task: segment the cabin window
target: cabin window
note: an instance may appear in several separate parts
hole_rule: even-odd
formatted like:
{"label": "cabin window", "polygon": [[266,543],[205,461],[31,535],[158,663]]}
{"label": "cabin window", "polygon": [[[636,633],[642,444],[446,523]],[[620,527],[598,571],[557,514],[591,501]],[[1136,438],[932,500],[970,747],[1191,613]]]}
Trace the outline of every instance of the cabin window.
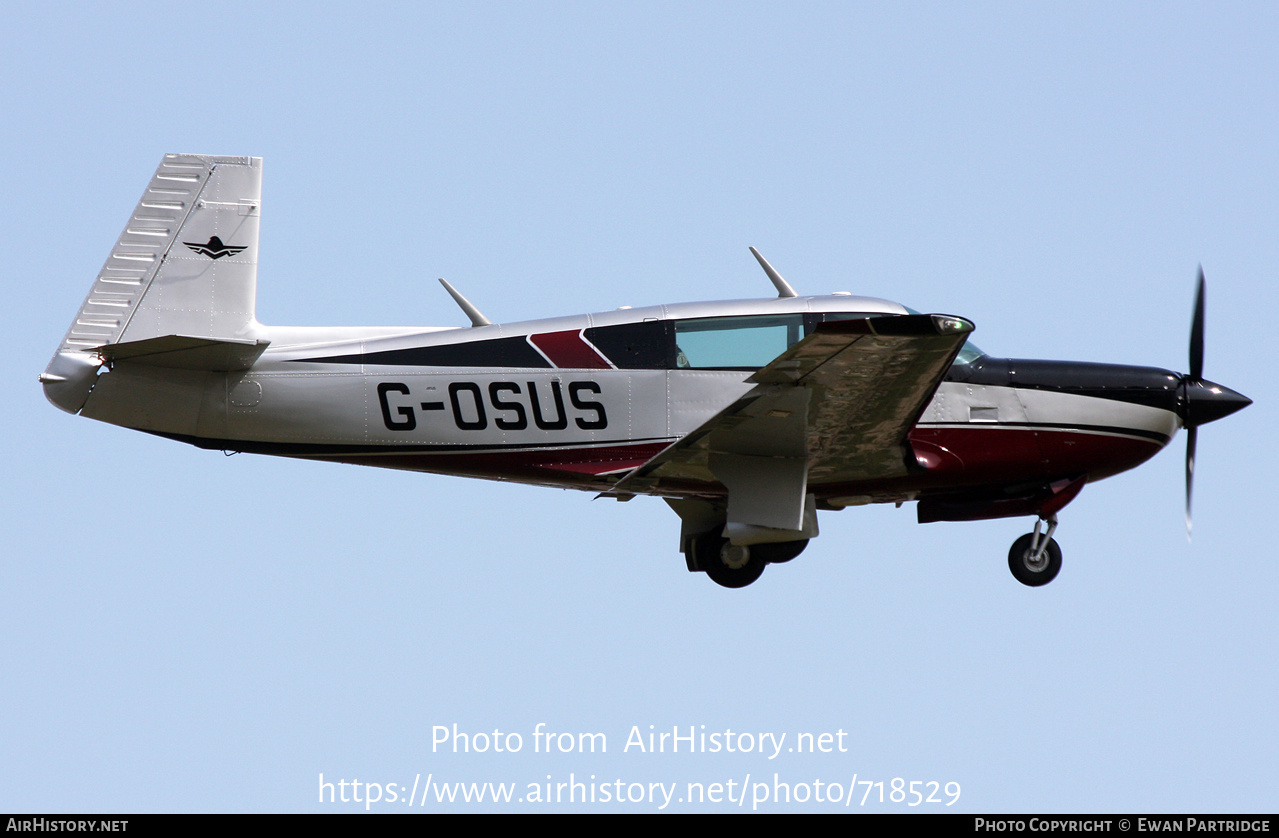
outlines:
{"label": "cabin window", "polygon": [[709,318],[675,321],[676,352],[675,367],[679,369],[760,369],[804,337],[803,314]]}

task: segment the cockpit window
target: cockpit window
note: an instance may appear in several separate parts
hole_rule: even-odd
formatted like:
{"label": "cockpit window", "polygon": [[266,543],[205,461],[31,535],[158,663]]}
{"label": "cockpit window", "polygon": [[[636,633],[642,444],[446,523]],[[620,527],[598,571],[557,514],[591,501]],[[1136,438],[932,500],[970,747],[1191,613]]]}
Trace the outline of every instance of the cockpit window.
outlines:
{"label": "cockpit window", "polygon": [[969,364],[986,354],[970,341],[967,341],[961,349],[953,364]]}
{"label": "cockpit window", "polygon": [[677,350],[675,367],[679,369],[760,369],[804,337],[803,314],[783,315],[708,318],[676,321],[674,325]]}
{"label": "cockpit window", "polygon": [[[648,320],[585,329],[585,338],[619,369],[690,369],[757,370],[771,362],[814,330],[821,321],[890,316],[879,312],[819,312],[803,314],[756,315],[672,320]],[[956,360],[957,365],[967,364],[984,355],[979,348],[967,342]]]}

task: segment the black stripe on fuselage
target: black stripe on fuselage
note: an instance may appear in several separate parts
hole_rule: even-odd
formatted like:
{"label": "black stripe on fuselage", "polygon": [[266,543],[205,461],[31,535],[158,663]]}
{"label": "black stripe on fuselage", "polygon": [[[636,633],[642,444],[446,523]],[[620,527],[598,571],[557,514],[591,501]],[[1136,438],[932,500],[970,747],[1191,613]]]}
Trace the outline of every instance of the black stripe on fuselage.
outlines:
{"label": "black stripe on fuselage", "polygon": [[1179,411],[1181,376],[1168,370],[1146,367],[1095,363],[993,358],[984,356],[968,364],[955,364],[947,373],[945,381],[977,385],[988,385],[1064,393],[1136,404],[1175,412]]}
{"label": "black stripe on fuselage", "polygon": [[294,362],[313,363],[429,367],[524,368],[551,368],[551,363],[529,344],[525,336],[502,338],[334,356],[294,359]]}

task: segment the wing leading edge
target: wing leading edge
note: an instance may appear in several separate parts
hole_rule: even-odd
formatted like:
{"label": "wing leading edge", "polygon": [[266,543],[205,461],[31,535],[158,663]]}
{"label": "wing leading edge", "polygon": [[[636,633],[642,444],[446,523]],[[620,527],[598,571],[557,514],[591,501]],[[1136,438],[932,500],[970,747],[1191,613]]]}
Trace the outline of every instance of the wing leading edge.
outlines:
{"label": "wing leading edge", "polygon": [[805,529],[809,485],[863,481],[905,475],[909,465],[906,438],[974,326],[970,321],[946,315],[894,315],[826,322],[746,380],[756,386],[705,423],[623,478],[608,494],[653,494],[683,497],[728,492],[728,529],[760,527],[798,532]]}

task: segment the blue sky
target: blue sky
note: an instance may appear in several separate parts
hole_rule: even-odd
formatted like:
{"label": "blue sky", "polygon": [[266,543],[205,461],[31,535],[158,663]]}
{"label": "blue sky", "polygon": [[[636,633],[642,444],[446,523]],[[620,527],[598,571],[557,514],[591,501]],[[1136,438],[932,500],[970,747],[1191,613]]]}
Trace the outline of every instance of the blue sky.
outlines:
{"label": "blue sky", "polygon": [[[17,4],[0,38],[2,248],[10,313],[0,514],[5,524],[0,661],[0,811],[349,811],[364,804],[319,803],[319,778],[378,783],[541,783],[722,783],[884,783],[865,803],[762,803],[770,811],[911,811],[889,800],[893,779],[960,784],[959,802],[916,811],[1274,811],[1276,571],[1264,525],[1274,502],[1272,314],[1277,298],[1279,18],[1271,4],[640,4],[365,4],[358,6]],[[465,325],[434,278],[444,275],[496,322],[644,304],[773,294],[746,247],[756,245],[801,293],[848,290],[973,319],[976,342],[992,354],[1184,367],[1195,271],[1202,262],[1209,281],[1206,373],[1257,403],[1200,433],[1193,544],[1183,534],[1182,437],[1143,468],[1088,487],[1062,514],[1063,572],[1047,589],[1024,589],[1007,573],[1006,550],[1030,521],[916,525],[911,507],[824,513],[818,542],[747,590],[725,591],[683,568],[676,517],[658,500],[594,501],[587,494],[203,451],[59,413],[35,382],[163,152],[253,155],[266,159],[258,318],[274,324]],[[625,741],[649,727],[780,735],[845,731],[845,752],[642,754]],[[434,727],[520,733],[519,753],[433,753]],[[411,810],[655,811],[640,803],[415,804]],[[538,722],[544,730],[605,733],[607,754],[533,753]],[[683,802],[667,809],[721,811],[737,803]]]}

